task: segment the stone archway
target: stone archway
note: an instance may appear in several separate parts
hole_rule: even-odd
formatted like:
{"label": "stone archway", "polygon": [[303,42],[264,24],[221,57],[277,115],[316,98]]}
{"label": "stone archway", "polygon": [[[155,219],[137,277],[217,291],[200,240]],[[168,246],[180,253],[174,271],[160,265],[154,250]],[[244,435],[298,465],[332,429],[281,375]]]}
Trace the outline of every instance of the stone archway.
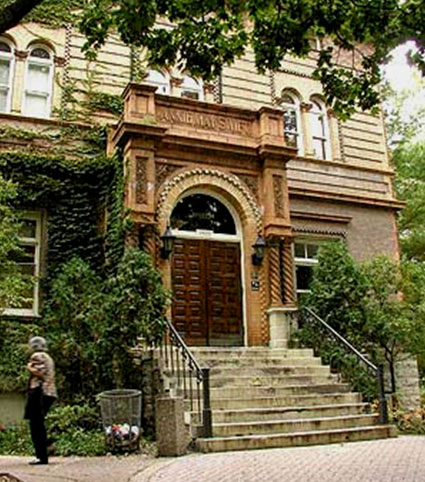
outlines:
{"label": "stone archway", "polygon": [[[237,214],[240,224],[241,239],[240,243],[243,296],[244,337],[243,344],[251,344],[254,336],[258,339],[262,338],[261,332],[264,330],[262,313],[264,313],[265,307],[264,283],[260,283],[260,289],[251,294],[250,290],[252,273],[254,269],[260,272],[257,277],[262,277],[262,269],[253,267],[251,262],[252,246],[257,238],[258,232],[262,231],[262,220],[260,208],[250,191],[236,176],[216,169],[208,169],[199,168],[181,171],[163,185],[157,200],[157,221],[160,232],[164,232],[176,203],[189,191],[203,192],[220,196]],[[167,286],[171,288],[173,284],[172,274],[173,266],[172,259],[163,263],[164,278]]]}

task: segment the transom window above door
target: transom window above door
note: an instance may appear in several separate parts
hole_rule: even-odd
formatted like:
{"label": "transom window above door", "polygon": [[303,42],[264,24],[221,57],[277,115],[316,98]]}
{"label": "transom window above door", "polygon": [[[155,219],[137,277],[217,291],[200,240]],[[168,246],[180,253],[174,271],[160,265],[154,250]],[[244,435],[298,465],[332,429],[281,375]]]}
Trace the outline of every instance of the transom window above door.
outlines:
{"label": "transom window above door", "polygon": [[170,222],[171,228],[181,231],[192,231],[196,232],[203,231],[208,231],[218,234],[225,234],[236,235],[236,226],[233,217],[226,206],[215,197],[199,193],[189,195],[178,201],[171,215]]}

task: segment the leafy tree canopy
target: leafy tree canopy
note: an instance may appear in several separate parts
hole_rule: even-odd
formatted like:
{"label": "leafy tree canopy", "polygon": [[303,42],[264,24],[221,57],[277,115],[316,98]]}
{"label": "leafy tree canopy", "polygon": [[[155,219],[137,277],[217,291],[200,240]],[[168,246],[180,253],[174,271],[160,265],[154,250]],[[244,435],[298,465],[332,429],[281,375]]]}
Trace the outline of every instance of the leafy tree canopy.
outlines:
{"label": "leafy tree canopy", "polygon": [[[80,28],[87,38],[85,49],[90,56],[102,47],[109,33],[116,32],[126,44],[147,49],[150,65],[174,66],[210,81],[220,73],[223,65],[231,64],[249,49],[253,51],[257,68],[261,72],[279,69],[283,60],[289,55],[305,57],[313,52],[315,39],[323,41],[315,54],[316,62],[314,77],[321,82],[328,104],[342,117],[349,115],[357,108],[365,110],[374,108],[380,102],[376,88],[380,80],[379,65],[386,60],[391,49],[410,38],[416,43],[417,51],[410,54],[410,60],[425,72],[425,3],[421,0],[250,0],[231,0],[81,0]],[[45,5],[48,1],[6,0],[5,6],[0,7],[0,19],[9,19],[0,23],[0,33],[21,20],[20,13],[28,3]],[[159,28],[157,22],[161,19],[168,19]]]}

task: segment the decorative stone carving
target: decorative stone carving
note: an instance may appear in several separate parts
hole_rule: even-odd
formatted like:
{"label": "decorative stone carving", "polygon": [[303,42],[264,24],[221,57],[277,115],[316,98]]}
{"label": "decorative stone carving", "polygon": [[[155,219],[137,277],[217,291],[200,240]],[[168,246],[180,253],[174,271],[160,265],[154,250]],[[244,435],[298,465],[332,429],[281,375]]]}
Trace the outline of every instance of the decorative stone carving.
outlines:
{"label": "decorative stone carving", "polygon": [[64,67],[66,65],[66,61],[65,57],[56,56],[55,54],[54,58],[54,62],[57,67]]}
{"label": "decorative stone carving", "polygon": [[274,175],[273,178],[274,205],[275,215],[277,217],[284,217],[284,198],[282,186],[283,179],[282,176],[278,176]]}
{"label": "decorative stone carving", "polygon": [[15,50],[15,56],[17,60],[26,60],[28,56],[28,52],[27,51]]}
{"label": "decorative stone carving", "polygon": [[313,105],[312,103],[306,102],[302,102],[300,105],[301,111],[304,112],[308,112],[312,109]]}
{"label": "decorative stone carving", "polygon": [[293,269],[292,246],[290,241],[285,240],[280,244],[281,254],[282,282],[283,286],[283,299],[286,304],[291,304],[295,303],[295,293],[294,286]]}
{"label": "decorative stone carving", "polygon": [[270,290],[270,302],[271,306],[282,306],[282,287],[281,283],[279,241],[273,238],[268,240],[269,250],[268,248],[269,258],[269,268]]}
{"label": "decorative stone carving", "polygon": [[147,188],[146,165],[146,159],[137,157],[136,160],[136,171],[135,176],[136,174],[135,200],[137,204],[143,204],[147,202]]}
{"label": "decorative stone carving", "polygon": [[242,206],[249,210],[244,214],[255,221],[255,228],[259,233],[262,229],[262,218],[260,209],[249,189],[234,175],[214,169],[204,168],[197,168],[182,172],[164,183],[161,193],[159,196],[156,210],[158,220],[165,218],[169,213],[170,206],[176,199],[169,199],[174,188],[178,188],[179,193],[185,190],[200,184],[217,186],[233,194],[240,201]]}
{"label": "decorative stone carving", "polygon": [[249,174],[245,174],[237,173],[237,176],[245,183],[252,193],[257,201],[258,202],[259,201],[258,190],[259,187],[258,176]]}
{"label": "decorative stone carving", "polygon": [[160,162],[156,162],[155,169],[155,184],[157,190],[163,183],[164,183],[165,179],[178,169],[182,167],[181,166],[174,164],[164,163]]}

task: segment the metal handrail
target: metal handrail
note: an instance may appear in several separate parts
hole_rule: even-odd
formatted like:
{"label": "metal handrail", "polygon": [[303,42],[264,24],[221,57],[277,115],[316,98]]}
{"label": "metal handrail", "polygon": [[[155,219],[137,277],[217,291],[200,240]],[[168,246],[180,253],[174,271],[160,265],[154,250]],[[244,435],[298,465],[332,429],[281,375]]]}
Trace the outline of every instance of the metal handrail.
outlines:
{"label": "metal handrail", "polygon": [[[206,438],[212,437],[212,416],[210,400],[209,368],[202,368],[170,320],[166,319],[166,332],[160,347],[160,353],[162,357],[165,368],[171,371],[171,375],[176,378],[177,386],[183,393],[184,399],[189,399],[191,412],[196,410],[202,423],[202,436]],[[196,384],[195,391],[193,385],[193,378],[195,378]]]}
{"label": "metal handrail", "polygon": [[305,312],[317,322],[321,324],[327,330],[350,351],[354,353],[360,361],[364,363],[374,373],[377,378],[377,382],[379,395],[379,418],[381,424],[388,424],[388,409],[384,383],[384,371],[382,363],[377,366],[369,360],[357,349],[333,328],[321,318],[310,308],[306,307],[303,307],[299,310]]}

